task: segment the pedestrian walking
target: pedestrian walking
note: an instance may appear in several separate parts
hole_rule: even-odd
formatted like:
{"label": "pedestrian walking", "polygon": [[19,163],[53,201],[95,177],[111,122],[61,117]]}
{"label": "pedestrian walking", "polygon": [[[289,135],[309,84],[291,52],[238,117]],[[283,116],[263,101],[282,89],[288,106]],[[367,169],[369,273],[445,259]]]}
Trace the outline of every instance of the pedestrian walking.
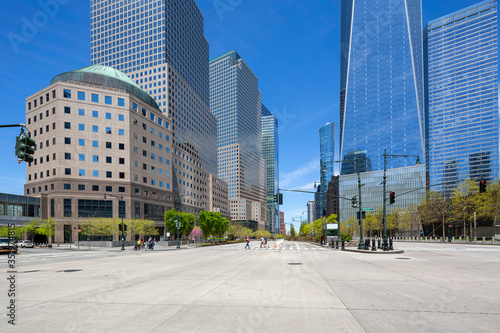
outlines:
{"label": "pedestrian walking", "polygon": [[250,245],[249,244],[250,240],[248,236],[247,235],[246,241],[246,243],[245,250],[248,246],[248,249],[250,249]]}
{"label": "pedestrian walking", "polygon": [[261,237],[260,249],[261,248],[262,248],[263,245],[265,248],[264,241],[264,237]]}
{"label": "pedestrian walking", "polygon": [[268,238],[267,237],[264,237],[265,243],[265,247],[269,247],[267,246]]}

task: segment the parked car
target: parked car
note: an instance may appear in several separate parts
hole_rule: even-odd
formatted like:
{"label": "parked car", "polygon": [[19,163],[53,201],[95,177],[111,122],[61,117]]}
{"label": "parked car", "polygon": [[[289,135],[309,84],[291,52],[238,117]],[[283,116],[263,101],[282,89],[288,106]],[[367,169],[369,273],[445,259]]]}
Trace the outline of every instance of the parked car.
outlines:
{"label": "parked car", "polygon": [[17,253],[18,249],[15,243],[11,242],[10,242],[9,238],[0,238],[0,253]]}
{"label": "parked car", "polygon": [[27,240],[19,240],[16,244],[17,247],[20,248],[34,248],[34,245],[31,241]]}

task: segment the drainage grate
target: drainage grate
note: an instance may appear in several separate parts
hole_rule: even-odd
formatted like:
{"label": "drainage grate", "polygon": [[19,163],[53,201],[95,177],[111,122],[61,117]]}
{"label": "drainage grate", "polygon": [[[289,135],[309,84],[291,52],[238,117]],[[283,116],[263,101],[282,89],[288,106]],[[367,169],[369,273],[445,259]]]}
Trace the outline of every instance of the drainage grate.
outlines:
{"label": "drainage grate", "polygon": [[288,263],[288,265],[301,265],[304,263]]}
{"label": "drainage grate", "polygon": [[406,260],[410,260],[412,258],[398,257],[396,259]]}

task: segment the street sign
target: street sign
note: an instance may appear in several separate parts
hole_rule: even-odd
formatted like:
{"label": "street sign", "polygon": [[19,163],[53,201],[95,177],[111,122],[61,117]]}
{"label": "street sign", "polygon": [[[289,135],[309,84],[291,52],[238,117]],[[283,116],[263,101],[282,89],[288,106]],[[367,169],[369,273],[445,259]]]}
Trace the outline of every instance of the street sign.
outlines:
{"label": "street sign", "polygon": [[170,232],[167,232],[166,236],[169,237],[170,237]]}
{"label": "street sign", "polygon": [[362,208],[362,211],[373,211],[373,208]]}
{"label": "street sign", "polygon": [[350,226],[350,223],[347,223],[347,228],[351,227]]}
{"label": "street sign", "polygon": [[176,227],[179,229],[181,227],[181,223],[180,222],[176,222]]}

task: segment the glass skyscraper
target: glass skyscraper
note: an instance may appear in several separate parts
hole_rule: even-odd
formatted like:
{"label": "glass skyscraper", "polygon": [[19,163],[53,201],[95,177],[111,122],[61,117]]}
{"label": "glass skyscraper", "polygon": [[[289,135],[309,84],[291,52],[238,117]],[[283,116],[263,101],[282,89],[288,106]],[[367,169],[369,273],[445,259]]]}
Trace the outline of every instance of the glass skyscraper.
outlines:
{"label": "glass skyscraper", "polygon": [[[91,0],[91,63],[109,66],[124,72],[138,85],[154,98],[163,112],[172,118],[174,153],[182,159],[183,169],[188,164],[188,172],[199,174],[201,169],[205,172],[217,175],[217,127],[216,120],[209,108],[209,47],[204,35],[203,16],[194,0],[171,0],[167,1],[151,0],[136,1],[126,0]],[[190,192],[185,185],[186,180],[178,179],[178,189],[184,187],[181,193]],[[186,172],[177,169],[176,173],[181,172],[182,176]]]}
{"label": "glass skyscraper", "polygon": [[488,180],[499,176],[499,117],[498,84],[498,24],[497,1],[487,0],[432,21],[428,23],[425,30],[424,43],[426,56],[425,71],[426,111],[426,137],[427,169],[429,180],[433,190],[451,191],[459,181],[467,178]]}
{"label": "glass skyscraper", "polygon": [[[340,158],[344,159],[360,152],[366,155],[365,161],[369,161],[370,171],[383,170],[384,166],[383,152],[387,148],[387,154],[407,154],[424,156],[423,97],[423,68],[421,0],[341,0],[341,27],[340,132]],[[395,169],[413,164],[413,160],[400,158],[393,160],[390,166]],[[355,172],[355,168],[343,168],[341,173],[346,175],[346,169]]]}
{"label": "glass skyscraper", "polygon": [[[265,184],[265,168],[262,156],[262,112],[261,93],[258,88],[258,79],[236,51],[232,51],[210,61],[210,109],[217,119],[218,155],[218,165],[219,177],[228,183],[228,196],[231,203],[231,210],[232,218],[240,220],[242,215],[239,209],[249,209],[236,207],[237,204],[246,205],[251,202],[252,212],[255,208],[259,213],[258,221],[262,223],[266,221],[268,217],[265,212],[267,208]],[[255,219],[254,214],[247,211],[245,215],[247,219]]]}
{"label": "glass skyscraper", "polygon": [[327,123],[319,129],[320,153],[320,185],[317,197],[318,201],[315,206],[314,220],[318,219],[326,215],[326,206],[327,198],[326,193],[328,190],[328,185],[334,173],[335,147],[336,123]]}
{"label": "glass skyscraper", "polygon": [[270,229],[271,233],[279,233],[279,207],[277,202],[274,202],[274,195],[278,194],[279,182],[279,158],[278,121],[276,117],[262,104],[262,149],[264,161],[266,168],[266,178],[267,200],[267,204],[269,217]]}

